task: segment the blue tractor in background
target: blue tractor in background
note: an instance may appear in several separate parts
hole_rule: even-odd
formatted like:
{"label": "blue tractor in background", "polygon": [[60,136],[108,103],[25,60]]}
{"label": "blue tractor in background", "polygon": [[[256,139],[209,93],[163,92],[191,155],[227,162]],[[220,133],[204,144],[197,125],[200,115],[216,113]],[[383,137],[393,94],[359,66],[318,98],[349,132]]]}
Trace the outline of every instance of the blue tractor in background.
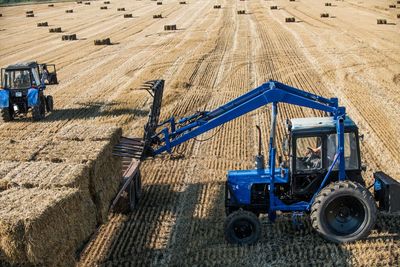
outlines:
{"label": "blue tractor in background", "polygon": [[4,122],[8,122],[20,116],[26,116],[30,110],[31,111],[33,120],[38,121],[46,117],[45,116],[46,112],[51,112],[53,109],[53,99],[51,95],[45,96],[44,91],[47,85],[58,84],[56,70],[54,64],[39,64],[36,62],[27,62],[25,63],[18,63],[1,69],[0,109],[0,120]]}
{"label": "blue tractor in background", "polygon": [[[241,244],[253,244],[261,237],[261,226],[258,216],[263,213],[268,215],[269,220],[273,222],[279,213],[291,213],[296,216],[303,213],[309,214],[313,228],[324,238],[335,243],[350,242],[367,237],[375,224],[378,211],[393,212],[400,212],[400,182],[379,171],[374,173],[373,193],[366,187],[362,174],[365,169],[361,162],[360,146],[359,142],[360,138],[358,127],[347,115],[344,107],[339,106],[337,98],[325,98],[272,80],[211,111],[202,111],[178,120],[172,117],[159,124],[159,119],[163,86],[152,86],[149,92],[154,99],[143,139],[139,142],[135,140],[123,141],[121,145],[116,146],[116,154],[125,157],[138,150],[137,146],[143,146],[141,158],[158,155],[164,152],[172,153],[173,148],[197,136],[207,132],[232,120],[268,104],[272,104],[269,143],[269,156],[266,165],[262,153],[261,129],[258,125],[258,153],[255,157],[255,168],[250,170],[228,170],[225,193],[225,208],[227,217],[224,224],[225,239],[230,243]],[[287,134],[282,143],[282,155],[277,157],[276,134],[278,108],[280,103],[288,104],[323,111],[327,116],[321,117],[287,119]],[[132,179],[126,181],[120,193],[127,188],[129,183],[133,184]],[[131,173],[138,173],[139,164],[135,163]],[[161,80],[153,83],[163,85],[165,81]],[[156,130],[162,126],[161,131]]]}

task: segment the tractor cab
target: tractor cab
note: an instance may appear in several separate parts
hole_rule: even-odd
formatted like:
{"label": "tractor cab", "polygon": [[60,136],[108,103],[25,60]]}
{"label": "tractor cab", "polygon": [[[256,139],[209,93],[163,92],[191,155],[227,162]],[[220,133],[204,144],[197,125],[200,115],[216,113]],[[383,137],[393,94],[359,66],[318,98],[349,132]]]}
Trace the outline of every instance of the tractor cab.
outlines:
{"label": "tractor cab", "polygon": [[37,121],[45,117],[45,113],[53,110],[53,98],[50,96],[45,96],[44,91],[47,85],[56,84],[58,83],[56,71],[54,64],[39,64],[36,62],[26,62],[22,63],[18,63],[1,69],[0,108],[0,120],[6,122],[20,116],[26,116],[29,111],[32,111],[32,118]]}
{"label": "tractor cab", "polygon": [[[296,199],[309,200],[318,188],[333,163],[338,147],[338,141],[335,121],[333,117],[313,117],[311,118],[298,118],[289,120],[287,124],[288,132],[288,138],[285,139],[282,146],[284,155],[288,157],[287,161],[282,164],[289,169],[290,178],[291,193]],[[358,128],[354,122],[347,116],[344,121],[344,144],[345,164],[346,174],[350,180],[365,184],[361,176],[362,171],[360,153]],[[336,163],[332,170],[330,177],[331,182],[338,180],[339,163]]]}

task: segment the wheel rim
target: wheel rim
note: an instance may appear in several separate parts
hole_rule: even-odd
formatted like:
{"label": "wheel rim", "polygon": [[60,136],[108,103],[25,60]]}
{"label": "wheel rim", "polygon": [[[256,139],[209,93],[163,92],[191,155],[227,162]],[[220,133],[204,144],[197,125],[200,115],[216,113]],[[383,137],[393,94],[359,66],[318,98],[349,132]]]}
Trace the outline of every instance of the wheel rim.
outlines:
{"label": "wheel rim", "polygon": [[351,196],[342,196],[335,199],[328,204],[324,212],[326,221],[328,226],[333,233],[340,236],[345,236],[350,235],[356,232],[361,228],[365,221],[366,215],[365,209],[363,204],[358,198]]}
{"label": "wheel rim", "polygon": [[255,227],[250,221],[243,219],[241,219],[234,222],[233,227],[233,231],[235,235],[238,239],[245,239],[250,237],[253,235],[255,228]]}

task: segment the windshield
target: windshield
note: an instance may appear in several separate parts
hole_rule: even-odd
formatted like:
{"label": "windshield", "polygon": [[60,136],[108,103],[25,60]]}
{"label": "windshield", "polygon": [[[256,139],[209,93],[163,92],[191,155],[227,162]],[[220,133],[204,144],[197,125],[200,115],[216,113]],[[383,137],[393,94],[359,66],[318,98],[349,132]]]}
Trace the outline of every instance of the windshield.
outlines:
{"label": "windshield", "polygon": [[[356,136],[354,132],[350,133],[344,133],[344,138],[345,166],[347,170],[355,169],[359,168],[358,160],[358,156],[357,143]],[[335,155],[337,151],[337,134],[331,134],[327,136],[327,156],[328,166],[332,165]],[[338,170],[340,164],[336,163],[333,170]]]}
{"label": "windshield", "polygon": [[28,70],[6,70],[4,76],[4,80],[3,84],[4,88],[15,89],[26,89],[31,87],[32,85],[30,71]]}

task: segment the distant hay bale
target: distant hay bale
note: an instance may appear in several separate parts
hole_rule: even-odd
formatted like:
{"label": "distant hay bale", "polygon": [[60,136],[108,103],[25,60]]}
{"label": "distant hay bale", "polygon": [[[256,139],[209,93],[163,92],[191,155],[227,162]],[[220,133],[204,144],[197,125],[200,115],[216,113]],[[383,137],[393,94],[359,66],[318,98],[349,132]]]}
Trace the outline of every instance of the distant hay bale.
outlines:
{"label": "distant hay bale", "polygon": [[396,8],[396,5],[389,5],[389,8]]}
{"label": "distant hay bale", "polygon": [[162,2],[157,2],[157,5],[162,5]]}
{"label": "distant hay bale", "polygon": [[329,13],[321,13],[320,16],[322,18],[328,18],[329,17]]}
{"label": "distant hay bale", "polygon": [[276,6],[270,6],[270,9],[273,10],[277,10],[279,8]]}
{"label": "distant hay bale", "polygon": [[385,19],[377,19],[377,24],[387,24],[387,20]]}
{"label": "distant hay bale", "polygon": [[48,22],[40,22],[42,23],[37,23],[37,27],[47,27],[48,26]]}
{"label": "distant hay bale", "polygon": [[91,3],[90,2],[86,2],[83,4],[87,5],[91,5]]}
{"label": "distant hay bale", "polygon": [[63,41],[72,40],[77,40],[77,35],[75,34],[72,34],[68,35],[62,35],[62,39]]}
{"label": "distant hay bale", "polygon": [[26,14],[26,17],[34,17],[34,14]]}
{"label": "distant hay bale", "polygon": [[62,31],[61,27],[58,27],[54,28],[50,28],[49,31],[51,33],[58,32],[62,32]]}
{"label": "distant hay bale", "polygon": [[69,10],[65,10],[65,13],[73,13],[73,10],[71,9]]}
{"label": "distant hay bale", "polygon": [[186,4],[186,1],[181,1],[178,3],[182,5]]}
{"label": "distant hay bale", "polygon": [[221,7],[221,5],[214,5],[213,8],[216,9],[220,9]]}
{"label": "distant hay bale", "polygon": [[82,1],[78,1],[75,3],[79,4],[82,4]]}
{"label": "distant hay bale", "polygon": [[397,14],[397,18],[400,18],[400,14]]}
{"label": "distant hay bale", "polygon": [[106,4],[110,4],[110,1],[105,1],[102,3]]}
{"label": "distant hay bale", "polygon": [[331,6],[333,5],[329,2],[325,3],[325,6]]}
{"label": "distant hay bale", "polygon": [[98,39],[94,40],[94,45],[111,45],[111,41],[110,38],[105,38],[107,39]]}
{"label": "distant hay bale", "polygon": [[108,9],[107,6],[101,6],[100,8],[101,10],[105,10]]}
{"label": "distant hay bale", "polygon": [[124,14],[124,18],[133,18],[133,15],[131,14]]}
{"label": "distant hay bale", "polygon": [[117,8],[117,11],[125,11],[125,8]]}
{"label": "distant hay bale", "polygon": [[24,13],[29,14],[33,14],[35,12],[31,10],[32,11],[27,11]]}
{"label": "distant hay bale", "polygon": [[175,24],[173,25],[164,25],[164,30],[166,31],[170,31],[178,29],[177,28]]}
{"label": "distant hay bale", "polygon": [[294,22],[295,22],[295,18],[293,17],[287,17],[289,18],[285,18],[285,22],[289,23]]}
{"label": "distant hay bale", "polygon": [[155,14],[154,16],[153,14],[153,19],[162,18],[162,14]]}
{"label": "distant hay bale", "polygon": [[238,9],[237,14],[245,14],[246,13],[245,10],[239,10]]}
{"label": "distant hay bale", "polygon": [[86,240],[90,237],[96,226],[95,207],[92,201],[79,190],[70,188],[50,189],[42,189],[34,188],[30,189],[18,188],[13,188],[0,193],[0,251],[4,261],[17,265],[41,266],[45,267],[56,266],[73,266],[75,263],[75,253]]}
{"label": "distant hay bale", "polygon": [[54,7],[54,4],[49,4],[48,7]]}

